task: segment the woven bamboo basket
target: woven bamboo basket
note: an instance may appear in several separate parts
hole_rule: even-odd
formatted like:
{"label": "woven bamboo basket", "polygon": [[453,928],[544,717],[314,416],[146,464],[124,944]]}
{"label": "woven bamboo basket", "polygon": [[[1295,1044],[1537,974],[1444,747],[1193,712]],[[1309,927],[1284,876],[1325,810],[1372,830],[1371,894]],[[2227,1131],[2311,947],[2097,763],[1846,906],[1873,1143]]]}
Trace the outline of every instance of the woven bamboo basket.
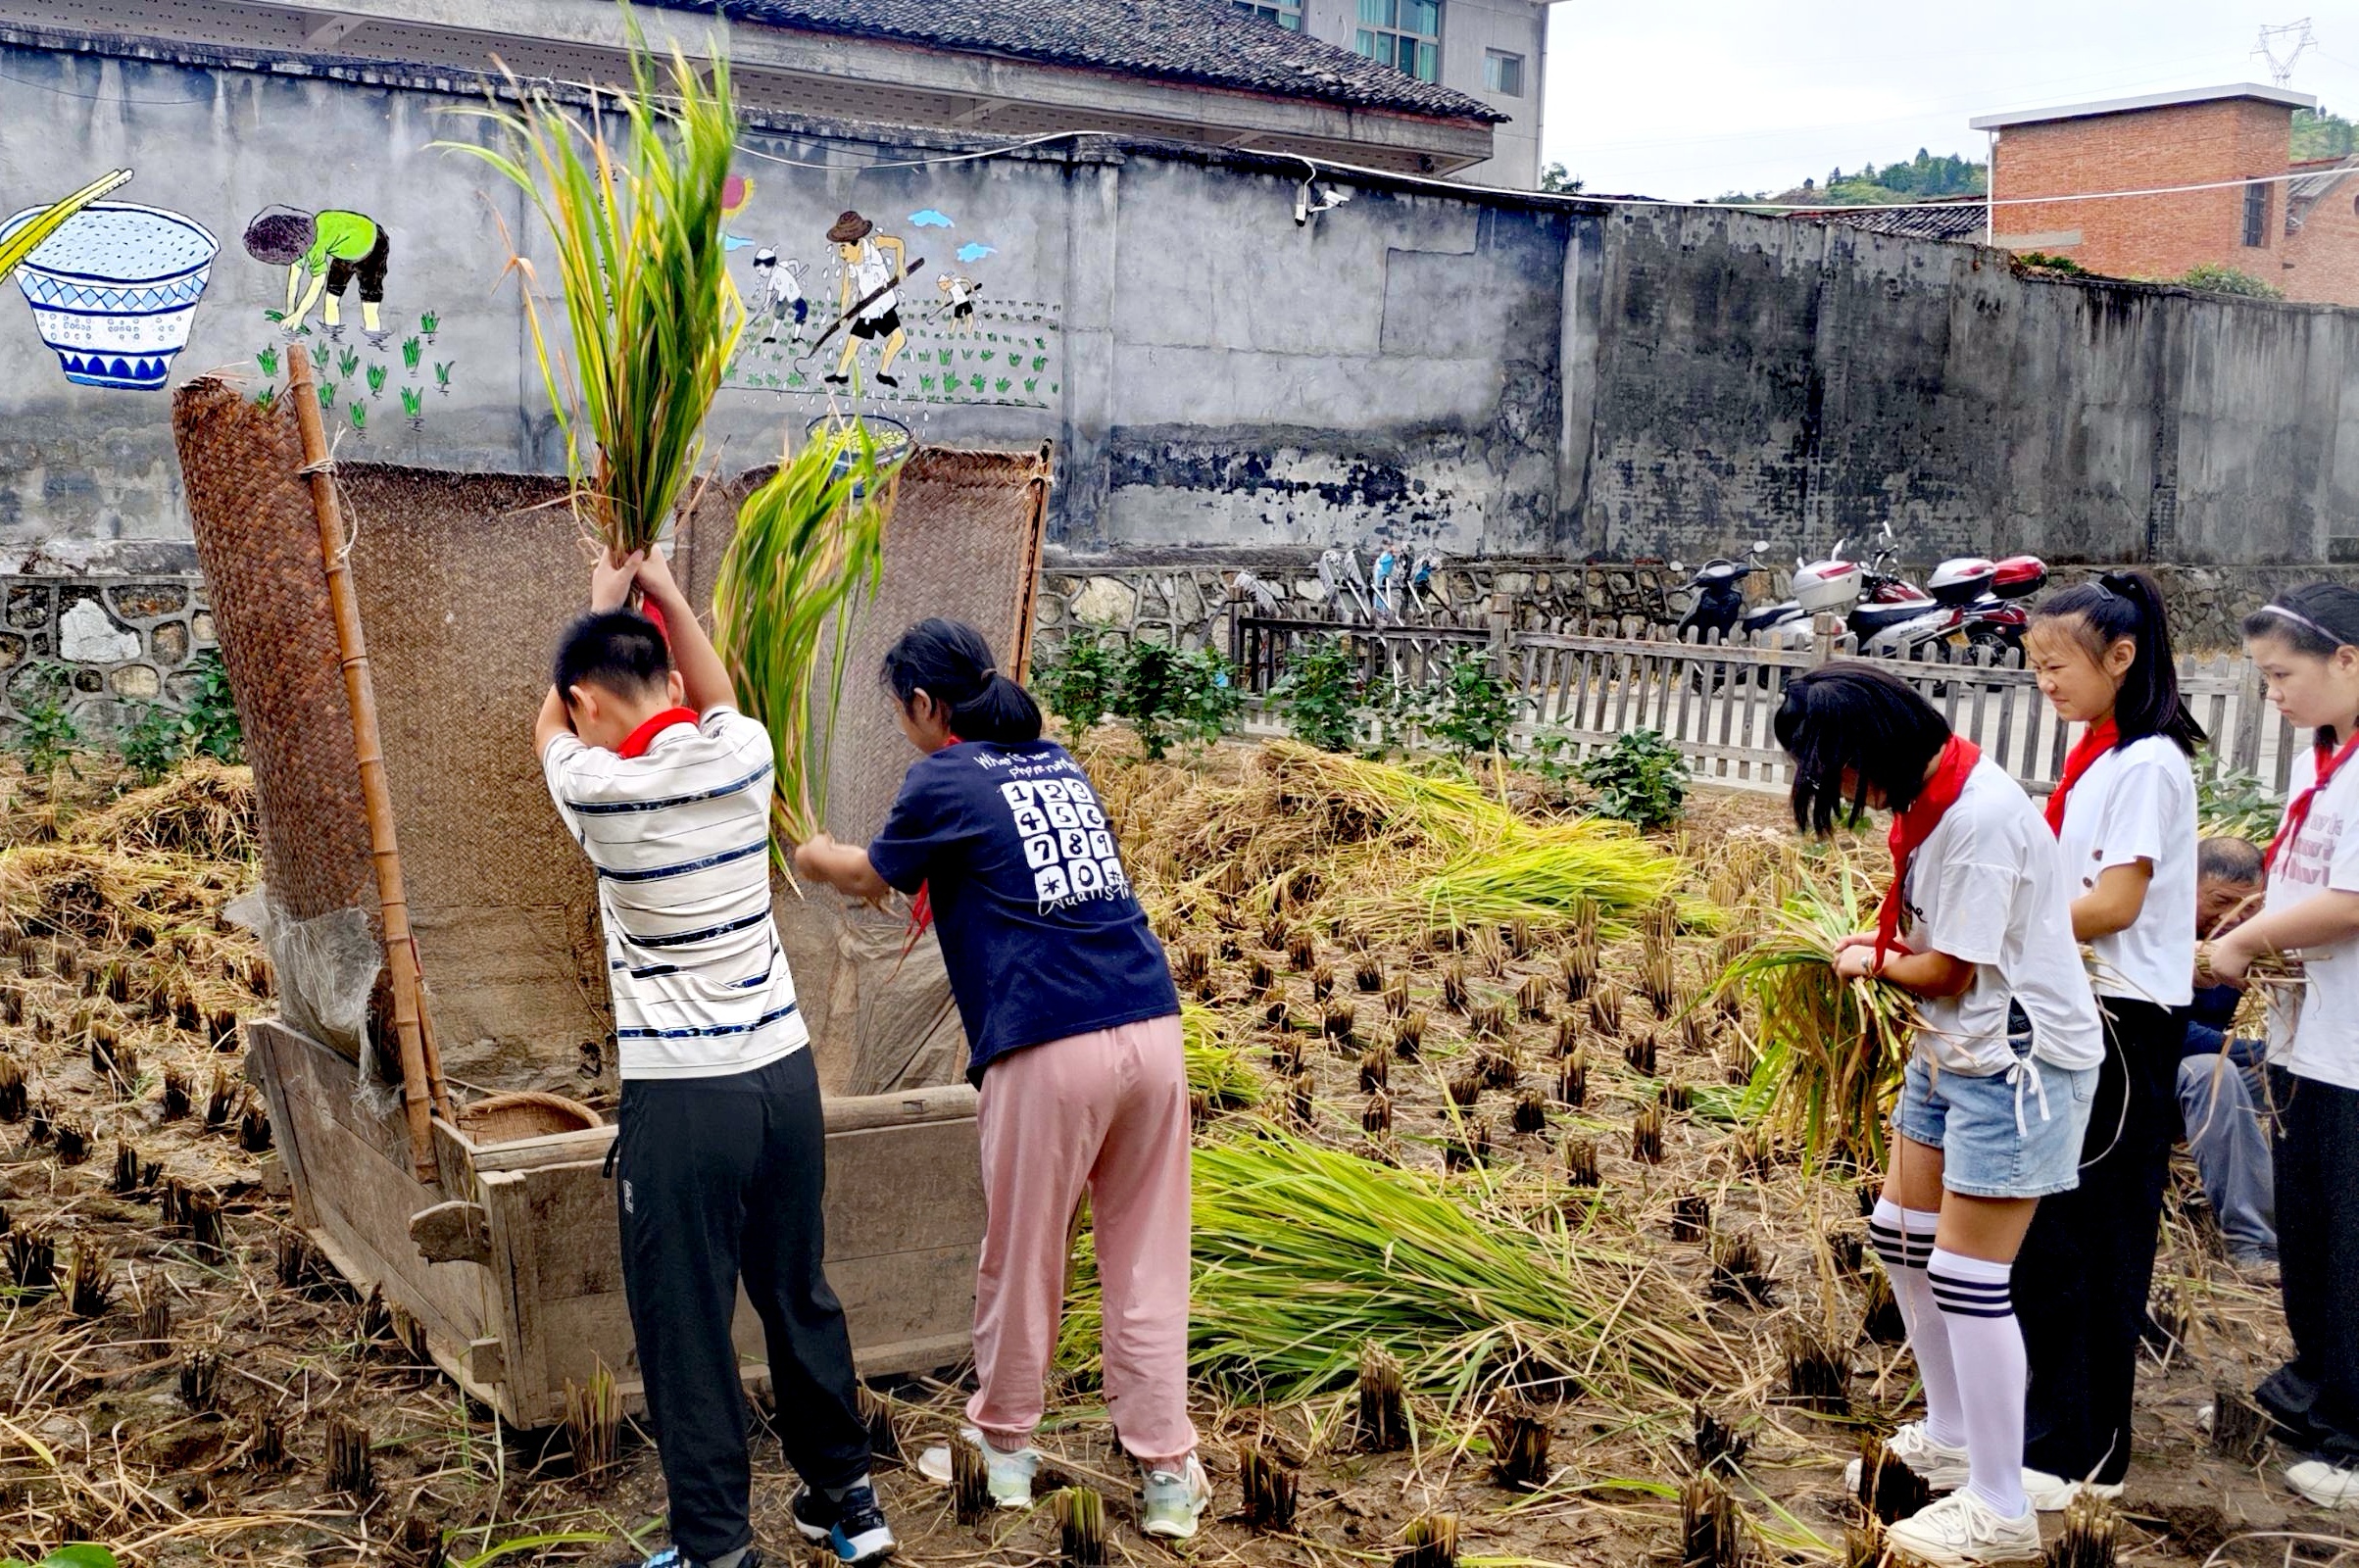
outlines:
{"label": "woven bamboo basket", "polygon": [[518,1091],[491,1095],[458,1109],[457,1124],[470,1143],[480,1147],[605,1126],[601,1115],[591,1107],[561,1096],[537,1091]]}

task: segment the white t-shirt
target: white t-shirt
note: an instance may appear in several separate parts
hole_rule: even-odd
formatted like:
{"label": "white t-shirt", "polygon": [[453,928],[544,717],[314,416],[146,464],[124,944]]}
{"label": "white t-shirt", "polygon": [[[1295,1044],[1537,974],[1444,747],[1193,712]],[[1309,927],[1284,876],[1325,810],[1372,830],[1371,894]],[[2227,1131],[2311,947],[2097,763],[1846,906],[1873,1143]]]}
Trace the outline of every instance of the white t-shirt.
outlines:
{"label": "white t-shirt", "polygon": [[2016,1060],[2009,1037],[2009,1001],[2020,1003],[2033,1025],[2035,1057],[2071,1070],[2096,1065],[2104,1054],[2100,1019],[2071,928],[2067,881],[2053,833],[2020,787],[1987,757],[1976,764],[1957,799],[1911,859],[1905,889],[1901,938],[1914,953],[1939,952],[1977,966],[1970,986],[1956,997],[1920,999],[1916,1047],[1941,1070],[1985,1077],[2007,1071]]}
{"label": "white t-shirt", "polygon": [[2102,871],[2145,859],[2152,862],[2152,875],[2139,913],[2130,926],[2092,941],[2096,963],[2091,979],[2095,994],[2174,1007],[2191,1003],[2195,922],[2197,819],[2195,782],[2186,754],[2172,741],[2155,734],[2104,753],[2088,768],[2069,795],[2059,845],[2068,879],[2068,898],[2076,900],[2092,891]]}
{"label": "white t-shirt", "polygon": [[[2297,990],[2282,990],[2271,1013],[2270,1061],[2301,1076],[2359,1091],[2359,940],[2301,950],[2307,984]],[[2359,832],[2345,831],[2359,820],[2359,759],[2345,763],[2313,802],[2301,831],[2283,848],[2269,877],[2264,903],[2265,913],[2292,906],[2325,891],[2359,892]],[[2309,786],[2316,776],[2315,753],[2305,745],[2290,769],[2288,804]]]}
{"label": "white t-shirt", "polygon": [[725,707],[714,707],[696,724],[679,721],[658,731],[636,758],[589,747],[568,733],[553,738],[542,758],[546,779],[561,815],[596,869],[621,1076],[625,1080],[712,1077],[752,1071],[803,1049],[810,1039],[771,914],[768,866],[774,753],[762,724]]}
{"label": "white t-shirt", "polygon": [[[853,269],[855,302],[895,282],[894,270],[880,249],[872,241],[864,239],[860,242],[859,254]],[[898,289],[887,289],[859,313],[859,319],[876,322],[899,307]]]}

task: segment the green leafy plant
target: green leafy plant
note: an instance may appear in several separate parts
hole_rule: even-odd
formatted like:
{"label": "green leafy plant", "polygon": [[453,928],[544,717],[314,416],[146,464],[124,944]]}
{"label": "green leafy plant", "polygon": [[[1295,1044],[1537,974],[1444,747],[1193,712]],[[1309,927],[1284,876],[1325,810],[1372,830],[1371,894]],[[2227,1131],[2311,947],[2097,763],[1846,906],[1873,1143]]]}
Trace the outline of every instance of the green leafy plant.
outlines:
{"label": "green leafy plant", "polygon": [[2069,257],[2037,251],[2019,253],[2015,260],[2022,268],[2053,272],[2070,276],[2089,275],[2088,270]]}
{"label": "green leafy plant", "polygon": [[2199,829],[2205,836],[2232,836],[2264,843],[2273,835],[2281,819],[2284,804],[2274,797],[2259,778],[2221,761],[2215,773],[2208,768],[2210,759],[2199,757],[2196,761]]}
{"label": "green leafy plant", "polygon": [[451,373],[456,362],[436,362],[433,368],[437,389],[447,395],[450,389]]}
{"label": "green leafy plant", "polygon": [[888,481],[880,475],[878,447],[864,425],[855,420],[823,426],[740,507],[737,528],[715,573],[713,642],[729,668],[745,710],[768,728],[776,758],[773,850],[784,863],[788,849],[816,835],[825,822],[828,760],[859,612],[874,596],[881,573]]}
{"label": "green leafy plant", "polygon": [[188,673],[194,677],[195,690],[181,720],[188,752],[229,764],[243,761],[242,728],[221,656],[217,649],[206,649],[191,662]]}
{"label": "green leafy plant", "polygon": [[267,347],[257,353],[257,362],[265,377],[276,377],[279,362],[279,355],[276,347]]}
{"label": "green leafy plant", "polygon": [[510,264],[524,275],[527,318],[548,399],[564,433],[576,512],[593,535],[620,554],[646,549],[657,541],[703,453],[701,428],[743,329],[745,308],[728,274],[722,221],[724,191],[735,150],[736,119],[727,61],[715,53],[707,71],[674,46],[666,62],[650,52],[636,20],[626,12],[633,88],[603,93],[584,121],[548,94],[514,83],[522,107],[473,111],[507,133],[508,148],[441,144],[483,160],[527,194],[549,230],[565,300],[565,333],[545,319],[531,284],[532,266],[519,252]]}
{"label": "green leafy plant", "polygon": [[422,417],[422,391],[418,388],[405,386],[400,389],[400,393],[405,416],[413,420],[417,420]]}
{"label": "green leafy plant", "polygon": [[1080,633],[1068,637],[1055,656],[1034,670],[1030,687],[1048,709],[1075,731],[1083,731],[1101,721],[1110,710],[1120,683],[1121,663],[1116,654],[1104,640],[1092,634]]}
{"label": "green leafy plant", "polygon": [[360,355],[352,349],[345,349],[338,352],[336,363],[339,374],[348,381],[361,367]]}
{"label": "green leafy plant", "polygon": [[389,372],[386,367],[379,365],[371,365],[367,368],[366,377],[371,396],[380,396],[387,381]]}
{"label": "green leafy plant", "polygon": [[27,1564],[23,1558],[11,1557],[0,1559],[0,1568],[117,1568],[118,1558],[110,1548],[92,1543],[73,1543],[56,1548],[41,1558],[37,1564]]}
{"label": "green leafy plant", "polygon": [[1328,752],[1351,752],[1359,738],[1363,673],[1360,658],[1339,637],[1322,637],[1296,647],[1285,674],[1271,689],[1270,701],[1295,738]]}
{"label": "green leafy plant", "polygon": [[438,330],[439,324],[439,315],[428,310],[420,315],[420,331],[430,341]]}
{"label": "green leafy plant", "polygon": [[1505,751],[1514,717],[1515,699],[1496,669],[1488,650],[1468,648],[1453,656],[1433,685],[1432,710],[1424,727],[1460,759]]}
{"label": "green leafy plant", "polygon": [[1677,748],[1656,730],[1643,729],[1622,734],[1611,747],[1579,765],[1579,776],[1597,793],[1592,808],[1596,814],[1650,828],[1675,820],[1683,810],[1689,783],[1689,768]]}
{"label": "green leafy plant", "polygon": [[1577,744],[1570,735],[1560,730],[1549,729],[1542,732],[1534,737],[1529,748],[1529,765],[1551,789],[1560,790],[1580,775],[1580,764],[1572,756]]}
{"label": "green leafy plant", "polygon": [[1225,660],[1207,650],[1181,651],[1166,644],[1140,639],[1133,641],[1124,659],[1112,708],[1116,715],[1129,721],[1139,734],[1147,759],[1161,760],[1175,741],[1209,743],[1230,729],[1243,703]]}
{"label": "green leafy plant", "polygon": [[2253,299],[2280,300],[2285,298],[2283,289],[2255,275],[2233,267],[2204,262],[2170,280],[2196,290]]}
{"label": "green leafy plant", "polygon": [[419,338],[414,336],[403,339],[401,350],[405,369],[414,374],[419,368],[422,356],[422,346]]}
{"label": "green leafy plant", "polygon": [[356,400],[350,403],[347,411],[351,427],[356,434],[365,434],[367,426],[367,408],[365,403]]}
{"label": "green leafy plant", "polygon": [[10,744],[29,775],[46,778],[63,768],[73,771],[72,760],[82,745],[83,737],[67,705],[71,692],[71,680],[64,666],[50,662],[38,668],[20,696],[21,719]]}
{"label": "green leafy plant", "polygon": [[151,784],[162,780],[184,756],[187,742],[182,717],[160,704],[144,704],[137,718],[117,737],[117,750],[126,768],[140,784]]}

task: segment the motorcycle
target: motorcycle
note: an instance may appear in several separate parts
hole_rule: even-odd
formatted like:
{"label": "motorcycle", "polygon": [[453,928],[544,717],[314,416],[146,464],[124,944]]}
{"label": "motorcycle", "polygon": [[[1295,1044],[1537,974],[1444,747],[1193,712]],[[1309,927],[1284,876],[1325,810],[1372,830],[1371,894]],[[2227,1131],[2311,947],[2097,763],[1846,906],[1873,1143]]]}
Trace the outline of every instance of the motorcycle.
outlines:
{"label": "motorcycle", "polygon": [[2029,615],[2022,601],[2045,586],[2049,574],[2043,562],[2033,555],[2018,555],[1994,561],[1984,558],[1957,558],[1941,563],[1927,581],[1936,600],[1960,610],[1966,650],[1983,655],[1984,662],[2019,664]]}
{"label": "motorcycle", "polygon": [[1684,587],[1696,596],[1688,611],[1675,624],[1675,632],[1684,640],[1702,642],[1715,640],[1726,641],[1741,630],[1748,632],[1775,622],[1771,612],[1783,607],[1769,606],[1748,613],[1745,609],[1742,581],[1759,567],[1768,541],[1756,540],[1744,558],[1715,558],[1703,564]]}

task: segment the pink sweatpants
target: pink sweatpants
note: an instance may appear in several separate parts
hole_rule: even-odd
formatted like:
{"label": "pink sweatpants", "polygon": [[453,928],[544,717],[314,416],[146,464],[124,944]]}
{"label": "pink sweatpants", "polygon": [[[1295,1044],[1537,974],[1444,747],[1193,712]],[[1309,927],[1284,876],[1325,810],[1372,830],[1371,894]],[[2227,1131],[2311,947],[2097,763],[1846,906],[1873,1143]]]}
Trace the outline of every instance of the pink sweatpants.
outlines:
{"label": "pink sweatpants", "polygon": [[1180,1020],[1169,1015],[1021,1049],[994,1062],[983,1077],[978,1122],[988,1219],[978,1273],[974,1338],[979,1389],[967,1406],[968,1419],[1005,1452],[1028,1444],[1043,1414],[1045,1382],[1054,1354],[1068,1269],[1068,1227],[1087,1183],[1104,1301],[1104,1387],[1116,1435],[1131,1455],[1150,1464],[1180,1460],[1197,1446],[1185,1403],[1190,1254],[1189,1104]]}

